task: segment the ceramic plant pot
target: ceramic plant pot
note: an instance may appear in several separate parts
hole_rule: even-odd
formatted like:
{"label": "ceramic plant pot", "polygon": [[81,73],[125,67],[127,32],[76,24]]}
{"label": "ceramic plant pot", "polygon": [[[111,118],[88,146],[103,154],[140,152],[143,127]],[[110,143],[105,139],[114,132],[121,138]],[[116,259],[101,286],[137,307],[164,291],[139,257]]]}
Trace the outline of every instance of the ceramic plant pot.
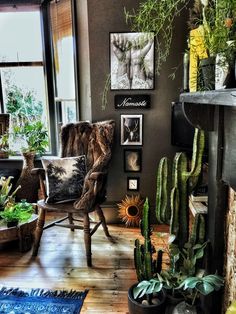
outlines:
{"label": "ceramic plant pot", "polygon": [[203,86],[205,90],[214,90],[215,88],[215,57],[211,57],[204,59],[200,60],[199,66],[200,66],[202,76],[203,80]]}
{"label": "ceramic plant pot", "polygon": [[7,226],[8,228],[15,227],[18,225],[18,220],[15,220],[7,222]]}
{"label": "ceramic plant pot", "polygon": [[18,200],[25,199],[29,202],[32,203],[37,201],[38,199],[39,180],[37,176],[32,175],[31,172],[34,167],[34,163],[35,153],[33,152],[26,152],[22,154],[23,158],[23,165],[21,174],[18,181],[17,182],[17,186],[21,185],[20,186],[22,187],[18,190],[16,195]]}
{"label": "ceramic plant pot", "polygon": [[160,292],[158,296],[159,301],[158,304],[146,305],[144,305],[138,301],[142,301],[139,299],[135,300],[133,297],[133,288],[138,284],[135,284],[129,288],[128,293],[128,302],[129,314],[161,314],[165,313],[166,299],[166,294],[162,289]]}
{"label": "ceramic plant pot", "polygon": [[197,307],[194,305],[190,305],[184,301],[181,302],[175,306],[172,312],[172,314],[198,314]]}

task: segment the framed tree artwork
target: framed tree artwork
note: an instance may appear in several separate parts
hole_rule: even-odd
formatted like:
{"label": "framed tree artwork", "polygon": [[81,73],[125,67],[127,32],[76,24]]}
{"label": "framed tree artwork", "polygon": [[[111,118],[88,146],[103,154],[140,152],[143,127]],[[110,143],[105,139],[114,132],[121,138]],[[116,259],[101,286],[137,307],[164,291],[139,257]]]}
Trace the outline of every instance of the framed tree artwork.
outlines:
{"label": "framed tree artwork", "polygon": [[111,90],[147,90],[154,89],[154,32],[131,32],[129,33],[110,33],[110,64],[111,86]]}
{"label": "framed tree artwork", "polygon": [[136,114],[138,115],[132,114],[128,115],[122,114],[121,117],[121,130],[120,134],[121,138],[121,145],[142,145],[143,141],[143,115],[141,114]]}

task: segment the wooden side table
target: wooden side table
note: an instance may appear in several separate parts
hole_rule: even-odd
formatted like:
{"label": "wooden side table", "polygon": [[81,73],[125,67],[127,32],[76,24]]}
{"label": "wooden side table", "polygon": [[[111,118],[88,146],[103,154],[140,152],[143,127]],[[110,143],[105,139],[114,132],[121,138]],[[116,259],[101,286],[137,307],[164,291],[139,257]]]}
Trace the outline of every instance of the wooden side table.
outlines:
{"label": "wooden side table", "polygon": [[36,227],[38,216],[39,215],[33,214],[31,218],[26,222],[21,223],[17,226],[8,228],[5,224],[0,224],[0,243],[11,242],[9,241],[19,240],[19,248],[20,252],[25,252],[31,249],[32,244],[33,240],[33,234]]}

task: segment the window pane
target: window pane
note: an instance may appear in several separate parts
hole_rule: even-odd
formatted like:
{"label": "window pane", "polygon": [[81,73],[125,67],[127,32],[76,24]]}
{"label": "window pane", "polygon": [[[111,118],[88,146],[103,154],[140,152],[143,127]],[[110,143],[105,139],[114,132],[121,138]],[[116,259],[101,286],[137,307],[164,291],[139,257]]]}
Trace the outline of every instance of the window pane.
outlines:
{"label": "window pane", "polygon": [[53,37],[54,59],[55,63],[56,83],[56,96],[59,98],[68,100],[75,100],[75,72],[74,63],[73,40],[72,23],[71,4],[71,0],[62,0],[59,2],[50,3],[51,26]]}
{"label": "window pane", "polygon": [[41,37],[40,14],[39,10],[34,12],[0,12],[0,36],[1,40],[0,53],[0,62],[11,62],[38,61],[42,61],[42,41]]}
{"label": "window pane", "polygon": [[[26,116],[30,121],[37,120],[41,120],[48,128],[48,112],[46,96],[44,77],[43,67],[16,67],[11,68],[1,68],[1,75],[3,91],[4,107],[4,111],[11,114],[11,128],[18,124]],[[11,149],[19,151],[19,149],[22,143],[13,143]]]}

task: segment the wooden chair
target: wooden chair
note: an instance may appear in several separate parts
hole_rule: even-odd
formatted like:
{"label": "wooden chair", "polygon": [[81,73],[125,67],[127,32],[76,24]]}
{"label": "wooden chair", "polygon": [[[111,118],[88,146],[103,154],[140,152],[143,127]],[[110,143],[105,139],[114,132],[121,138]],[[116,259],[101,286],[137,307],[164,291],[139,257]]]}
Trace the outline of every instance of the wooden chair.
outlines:
{"label": "wooden chair", "polygon": [[[115,123],[112,121],[96,122],[98,123],[81,122],[73,124],[69,124],[62,127],[61,136],[61,157],[68,157],[84,155],[86,156],[87,173],[84,181],[82,194],[80,198],[73,202],[56,204],[49,204],[45,202],[47,196],[44,184],[44,169],[33,169],[33,173],[39,175],[40,182],[40,186],[43,196],[43,200],[38,201],[39,215],[38,221],[35,233],[35,240],[33,250],[33,256],[37,256],[38,251],[43,230],[53,226],[60,226],[70,228],[72,232],[76,229],[82,229],[84,232],[84,239],[88,266],[92,267],[91,250],[91,238],[101,224],[105,234],[108,237],[110,237],[104,216],[100,204],[106,199],[106,185],[108,166],[111,156],[111,150],[113,139]],[[64,217],[45,226],[45,216],[48,211],[59,212],[64,212],[68,214]],[[95,211],[99,218],[99,222],[92,222],[89,217],[89,213]],[[83,219],[75,219],[72,214],[79,214]],[[90,229],[90,223],[95,223],[94,229]],[[70,221],[66,224],[61,224],[66,219]],[[73,222],[78,222],[78,225]]]}

